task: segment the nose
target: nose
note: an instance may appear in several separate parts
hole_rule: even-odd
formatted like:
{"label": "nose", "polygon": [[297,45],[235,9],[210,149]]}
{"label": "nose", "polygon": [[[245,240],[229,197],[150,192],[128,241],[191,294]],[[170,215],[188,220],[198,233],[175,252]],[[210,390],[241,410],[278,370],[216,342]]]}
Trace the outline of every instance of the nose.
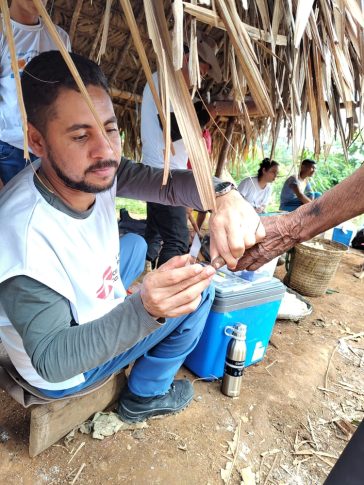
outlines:
{"label": "nose", "polygon": [[119,160],[121,155],[121,144],[120,137],[118,137],[119,144],[117,144],[108,137],[106,136],[100,130],[95,134],[90,147],[90,157],[95,160],[106,160],[110,159]]}

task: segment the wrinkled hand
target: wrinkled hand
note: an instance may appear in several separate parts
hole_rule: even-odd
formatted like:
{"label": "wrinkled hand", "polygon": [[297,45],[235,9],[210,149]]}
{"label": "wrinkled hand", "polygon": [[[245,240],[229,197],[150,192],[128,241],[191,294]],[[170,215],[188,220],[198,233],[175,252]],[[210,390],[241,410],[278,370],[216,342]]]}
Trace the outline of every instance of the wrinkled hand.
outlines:
{"label": "wrinkled hand", "polygon": [[236,271],[246,269],[251,270],[255,270],[266,263],[293,247],[296,243],[300,241],[300,221],[289,215],[262,217],[261,219],[265,229],[266,235],[264,239],[258,244],[245,252],[244,256],[239,261],[236,267]]}
{"label": "wrinkled hand", "polygon": [[223,265],[225,261],[229,269],[235,269],[237,263],[244,253],[245,249],[250,247],[262,240],[265,234],[264,227],[260,222],[260,218],[254,209],[235,189],[226,194],[216,199],[217,211],[211,214],[210,221],[210,252],[212,264],[216,268]]}
{"label": "wrinkled hand", "polygon": [[195,311],[200,303],[202,291],[208,287],[215,273],[214,267],[208,266],[203,266],[199,264],[188,265],[189,255],[187,254],[183,256],[176,256],[162,265],[156,270],[149,273],[144,277],[140,293],[143,304],[147,312],[155,318],[162,317],[168,318],[177,317]]}

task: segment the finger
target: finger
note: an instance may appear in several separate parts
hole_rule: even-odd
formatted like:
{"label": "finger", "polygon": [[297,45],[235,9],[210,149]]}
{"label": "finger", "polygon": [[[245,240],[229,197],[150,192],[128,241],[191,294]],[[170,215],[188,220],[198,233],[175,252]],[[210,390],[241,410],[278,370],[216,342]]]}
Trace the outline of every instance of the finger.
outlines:
{"label": "finger", "polygon": [[[218,232],[219,236],[218,240],[212,233],[210,240],[210,251],[211,261],[215,261],[219,257],[223,259],[229,268],[235,268],[238,259],[232,254],[231,249],[234,250],[233,243],[228,240],[228,232],[224,229]],[[239,251],[242,255],[244,251]],[[221,259],[218,260],[221,261]]]}
{"label": "finger", "polygon": [[[193,292],[195,287],[199,292],[199,283],[204,288],[210,284],[211,279],[215,273],[215,269],[210,266],[193,265],[187,268],[189,273],[194,270],[199,269],[198,273],[195,272],[194,276],[182,279],[176,278],[176,273],[180,273],[182,269],[176,269],[172,271],[158,274],[149,273],[144,279],[140,292],[141,299],[146,310],[153,315],[164,316],[167,309],[172,308],[176,306],[176,297],[182,294],[182,298],[185,291],[188,292],[183,296],[187,297],[189,288],[191,288]],[[169,279],[169,284],[166,285],[165,279]],[[161,275],[164,279],[160,282]]]}
{"label": "finger", "polygon": [[236,266],[236,270],[239,271],[247,269],[249,267],[255,263],[256,263],[257,259],[259,256],[259,254],[256,248],[252,248],[247,250],[242,258],[240,258]]}
{"label": "finger", "polygon": [[[177,280],[174,274],[172,280],[173,284],[159,288],[159,298],[168,298],[176,295],[191,287],[192,287],[200,282],[208,279],[215,274],[215,269],[211,266],[193,265],[201,268],[197,268],[199,272],[187,277]],[[173,272],[176,273],[177,269]]]}
{"label": "finger", "polygon": [[171,309],[169,313],[163,318],[174,318],[187,314],[194,312],[198,307],[201,301],[201,295],[199,295],[196,299],[188,304],[180,306],[181,307]]}
{"label": "finger", "polygon": [[177,316],[194,311],[196,309],[195,304],[199,299],[201,294],[211,283],[213,276],[205,280],[199,282],[176,295],[172,298],[164,301],[162,304],[162,309],[163,315],[172,316]]}
{"label": "finger", "polygon": [[265,238],[266,234],[265,228],[261,220],[260,219],[258,227],[256,231],[256,236],[255,238],[257,243],[261,241]]}
{"label": "finger", "polygon": [[218,269],[225,265],[226,263],[224,259],[220,256],[218,256],[212,260],[211,265],[213,268]]}

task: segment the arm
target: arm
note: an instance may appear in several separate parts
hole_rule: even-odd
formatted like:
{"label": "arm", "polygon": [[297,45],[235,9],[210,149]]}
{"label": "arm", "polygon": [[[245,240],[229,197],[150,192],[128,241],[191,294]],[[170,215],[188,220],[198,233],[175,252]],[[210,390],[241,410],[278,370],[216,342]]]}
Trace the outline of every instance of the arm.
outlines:
{"label": "arm", "polygon": [[[250,204],[240,196],[235,189],[227,194],[216,199],[217,211],[213,213],[210,218],[211,243],[210,252],[212,261],[220,255],[230,268],[235,268],[238,259],[244,254],[245,248],[251,247],[263,237],[265,233],[258,216]],[[162,187],[163,169],[156,169],[143,164],[138,164],[122,158],[118,172],[117,189],[117,195],[119,196],[177,206],[191,207],[198,210],[203,210],[192,171],[188,170],[173,170],[166,185]],[[219,181],[216,177],[213,181],[216,186]]]}
{"label": "arm", "polygon": [[172,259],[145,277],[140,292],[132,295],[104,316],[93,321],[78,325],[72,317],[69,301],[55,291],[35,280],[25,276],[16,276],[0,284],[0,301],[8,317],[21,338],[25,349],[39,375],[49,382],[59,382],[98,366],[131,348],[161,326],[155,319],[162,317],[173,318],[195,311],[200,303],[202,291],[208,287],[215,271],[211,266],[203,268],[200,264],[187,265],[189,255]]}
{"label": "arm", "polygon": [[[155,168],[123,158],[122,159],[118,170],[116,194],[117,196],[175,206],[193,207],[198,210],[203,210],[200,198],[196,188],[196,184],[191,170],[172,170],[166,186],[162,186],[163,174],[163,169]],[[219,183],[218,178],[213,181]]]}
{"label": "arm", "polygon": [[304,204],[311,202],[311,200],[308,196],[301,192],[301,191],[297,185],[293,184],[291,184],[290,187],[299,200]]}
{"label": "arm", "polygon": [[134,294],[103,317],[88,323],[77,325],[72,318],[69,302],[58,293],[33,279],[23,276],[18,276],[3,282],[0,286],[0,300],[9,318],[22,339],[24,347],[38,373],[46,380],[52,382],[60,382],[99,365],[127,350],[160,326],[145,310],[139,294]]}
{"label": "arm", "polygon": [[294,246],[297,243],[308,240],[324,231],[350,219],[364,213],[364,165],[342,182],[311,203],[302,206],[289,214],[275,217],[267,217],[261,218],[267,235],[262,242],[249,250],[239,262],[236,269],[239,270],[247,268],[253,270]]}

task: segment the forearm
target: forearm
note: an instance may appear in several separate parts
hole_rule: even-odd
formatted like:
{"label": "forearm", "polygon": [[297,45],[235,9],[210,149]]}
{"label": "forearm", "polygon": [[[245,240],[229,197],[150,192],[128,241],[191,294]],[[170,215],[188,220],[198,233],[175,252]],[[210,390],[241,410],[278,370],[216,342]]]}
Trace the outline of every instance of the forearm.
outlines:
{"label": "forearm", "polygon": [[[191,207],[197,210],[203,210],[203,209],[192,170],[172,170],[166,185],[162,187],[163,173],[163,169],[158,169],[139,163],[135,163],[129,160],[122,159],[118,172],[117,187],[117,196],[159,203],[167,205]],[[216,184],[220,181],[214,178],[212,183]]]}
{"label": "forearm", "polygon": [[32,355],[32,362],[38,373],[46,380],[50,382],[59,382],[101,365],[129,349],[159,327],[159,324],[148,315],[143,322],[143,315],[139,310],[143,307],[138,293],[130,297],[104,317],[88,323],[76,326],[64,328],[49,338],[45,338],[43,343],[36,348]]}
{"label": "forearm", "polygon": [[266,232],[266,237],[261,243],[247,251],[237,265],[236,270],[248,269],[255,270],[263,264],[293,247],[297,243],[305,241],[331,228],[356,216],[364,213],[364,165],[351,176],[313,202],[306,204],[286,215],[261,218]]}
{"label": "forearm", "polygon": [[91,322],[78,325],[73,322],[69,302],[61,295],[33,279],[23,276],[18,276],[4,282],[0,286],[0,300],[10,320],[22,339],[23,345],[34,367],[43,378],[50,382],[59,382],[98,366],[125,351],[160,326],[144,309],[139,294],[133,295],[104,316]]}
{"label": "forearm", "polygon": [[302,193],[298,193],[297,195],[298,199],[303,203],[301,204],[307,204],[311,202],[313,200],[311,199],[306,195]]}
{"label": "forearm", "polygon": [[300,240],[305,241],[333,227],[354,217],[364,213],[364,165],[352,175],[317,199],[308,204],[302,206],[288,216],[295,220],[301,220],[301,233]]}

